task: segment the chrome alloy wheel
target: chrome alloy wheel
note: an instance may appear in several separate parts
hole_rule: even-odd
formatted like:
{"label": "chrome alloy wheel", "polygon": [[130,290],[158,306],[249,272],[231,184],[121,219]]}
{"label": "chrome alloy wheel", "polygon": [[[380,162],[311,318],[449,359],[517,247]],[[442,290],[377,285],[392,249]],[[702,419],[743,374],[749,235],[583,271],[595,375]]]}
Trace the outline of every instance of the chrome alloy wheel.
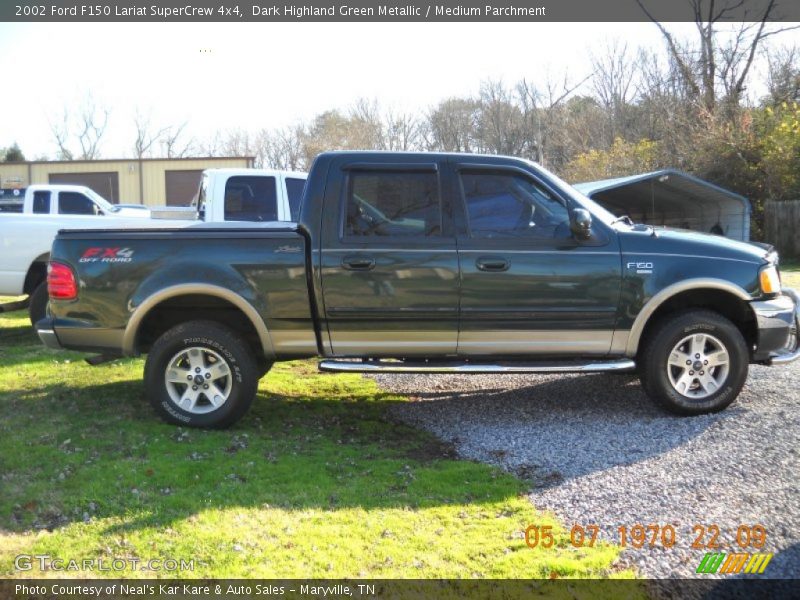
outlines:
{"label": "chrome alloy wheel", "polygon": [[712,335],[701,333],[697,333],[685,337],[675,345],[670,354],[667,363],[667,371],[671,384],[676,391],[685,397],[698,400],[706,398],[720,389],[727,379],[730,370],[728,350],[720,340]]}
{"label": "chrome alloy wheel", "polygon": [[170,397],[176,406],[187,412],[194,414],[205,414],[219,409],[229,398],[233,384],[230,367],[220,354],[206,347],[190,347],[180,351],[170,360],[165,371],[165,384]]}

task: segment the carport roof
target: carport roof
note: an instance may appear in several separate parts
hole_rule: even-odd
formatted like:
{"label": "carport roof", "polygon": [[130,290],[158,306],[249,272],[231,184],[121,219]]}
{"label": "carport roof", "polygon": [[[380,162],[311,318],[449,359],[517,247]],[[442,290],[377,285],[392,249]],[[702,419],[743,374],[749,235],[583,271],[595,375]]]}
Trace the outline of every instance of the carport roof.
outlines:
{"label": "carport roof", "polygon": [[[625,205],[638,204],[648,207],[654,200],[659,209],[685,207],[687,202],[691,204],[698,203],[715,206],[730,206],[735,203],[743,209],[744,214],[749,215],[751,211],[751,205],[746,197],[701,179],[675,169],[663,169],[657,171],[625,177],[574,184],[574,187],[586,195],[602,202],[611,200],[612,205],[618,204],[612,200],[618,199],[623,201]],[[604,194],[613,191],[613,195]]]}

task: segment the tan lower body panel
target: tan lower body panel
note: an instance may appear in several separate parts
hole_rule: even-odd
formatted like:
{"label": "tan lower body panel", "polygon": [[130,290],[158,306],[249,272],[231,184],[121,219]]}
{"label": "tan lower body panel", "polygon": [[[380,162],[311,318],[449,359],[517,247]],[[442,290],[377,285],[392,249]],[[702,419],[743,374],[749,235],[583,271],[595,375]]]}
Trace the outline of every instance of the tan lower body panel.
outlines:
{"label": "tan lower body panel", "polygon": [[[507,331],[479,331],[461,332],[457,338],[455,332],[429,331],[368,331],[334,332],[331,337],[332,353],[337,356],[400,357],[408,356],[457,355],[467,356],[548,355],[593,355],[602,356],[619,353],[613,351],[612,343],[616,340],[613,330],[568,331],[562,330]],[[620,332],[621,338],[627,339],[627,332]],[[279,348],[274,331],[273,342]]]}
{"label": "tan lower body panel", "polygon": [[315,356],[318,354],[316,336],[313,330],[274,330],[270,330],[270,335],[275,352],[277,356],[286,355],[301,355]]}
{"label": "tan lower body panel", "polygon": [[461,355],[562,355],[566,354],[579,355],[608,355],[613,337],[613,330],[568,331],[562,330],[532,330],[530,331],[482,331],[460,332],[457,352]]}
{"label": "tan lower body panel", "polygon": [[412,356],[455,355],[457,346],[457,333],[453,331],[439,331],[422,330],[418,331],[354,331],[332,332],[331,337],[331,343],[334,355],[339,356],[399,357]]}

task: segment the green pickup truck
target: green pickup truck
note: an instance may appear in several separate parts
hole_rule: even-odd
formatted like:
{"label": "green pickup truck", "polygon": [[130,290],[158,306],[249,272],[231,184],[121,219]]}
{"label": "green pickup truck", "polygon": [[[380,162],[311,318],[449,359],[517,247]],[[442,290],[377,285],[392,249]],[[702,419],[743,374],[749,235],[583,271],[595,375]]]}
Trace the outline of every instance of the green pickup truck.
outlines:
{"label": "green pickup truck", "polygon": [[204,223],[179,229],[64,231],[54,241],[48,275],[50,301],[49,316],[36,324],[46,346],[100,353],[93,361],[148,354],[143,377],[151,403],[166,421],[189,426],[220,427],[231,425],[245,413],[255,396],[257,383],[275,361],[320,356],[323,371],[351,372],[510,373],[638,371],[647,394],[669,411],[689,415],[721,410],[734,400],[744,385],[750,363],[779,364],[798,359],[798,295],[781,287],[777,255],[769,246],[736,242],[723,237],[644,226],[614,216],[541,167],[519,158],[459,154],[336,152],[319,155],[310,171],[298,223]]}

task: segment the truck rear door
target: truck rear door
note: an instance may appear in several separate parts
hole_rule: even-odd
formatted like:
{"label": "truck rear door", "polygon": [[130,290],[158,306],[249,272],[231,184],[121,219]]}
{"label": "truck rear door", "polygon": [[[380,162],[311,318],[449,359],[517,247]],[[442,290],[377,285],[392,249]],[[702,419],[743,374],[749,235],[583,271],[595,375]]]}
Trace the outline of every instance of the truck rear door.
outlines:
{"label": "truck rear door", "polygon": [[464,356],[543,355],[565,354],[578,355],[605,355],[610,351],[620,290],[620,258],[618,244],[613,232],[585,243],[574,240],[569,229],[568,204],[551,184],[526,169],[500,164],[482,164],[480,157],[461,161],[454,165],[454,184],[460,227],[458,242],[462,284],[460,336],[457,353]]}
{"label": "truck rear door", "polygon": [[326,193],[321,256],[321,280],[327,329],[333,354],[339,356],[393,357],[454,355],[457,349],[459,288],[457,255],[449,208],[442,191],[441,171],[438,161],[392,164],[391,157],[368,162],[334,165],[340,170],[333,193]]}

